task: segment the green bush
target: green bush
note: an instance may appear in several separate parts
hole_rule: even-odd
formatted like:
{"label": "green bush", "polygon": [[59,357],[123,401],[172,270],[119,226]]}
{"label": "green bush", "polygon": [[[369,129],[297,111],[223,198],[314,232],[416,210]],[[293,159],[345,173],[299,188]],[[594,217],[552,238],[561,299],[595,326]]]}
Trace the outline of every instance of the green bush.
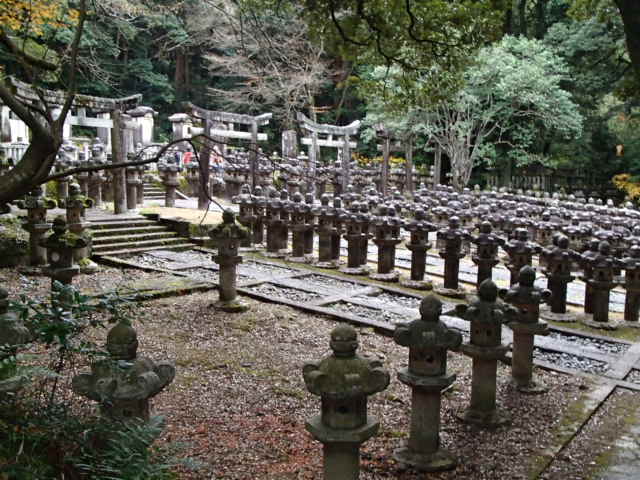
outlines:
{"label": "green bush", "polygon": [[[23,295],[10,306],[31,332],[34,344],[20,347],[21,353],[3,359],[3,373],[14,376],[19,375],[31,381],[28,385],[14,394],[0,395],[0,479],[41,480],[45,479],[140,480],[166,480],[176,478],[170,469],[176,462],[172,460],[172,452],[151,445],[162,431],[162,421],[155,417],[149,422],[135,421],[119,423],[94,416],[94,402],[78,404],[78,397],[71,394],[68,383],[78,368],[85,368],[96,360],[110,361],[109,354],[90,339],[87,333],[96,328],[106,328],[106,321],[117,322],[134,317],[136,305],[132,299],[115,294],[105,295],[97,299],[82,295],[77,289],[55,282],[51,301],[36,300]],[[27,355],[26,350],[36,350],[38,355]]]}

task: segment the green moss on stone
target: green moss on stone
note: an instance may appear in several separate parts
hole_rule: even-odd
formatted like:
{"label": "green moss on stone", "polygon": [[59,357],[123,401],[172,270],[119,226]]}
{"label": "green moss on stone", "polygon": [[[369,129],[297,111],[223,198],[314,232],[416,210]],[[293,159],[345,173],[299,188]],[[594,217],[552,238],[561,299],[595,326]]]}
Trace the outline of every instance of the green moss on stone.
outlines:
{"label": "green moss on stone", "polygon": [[28,234],[22,227],[20,222],[16,217],[10,216],[0,218],[0,267],[10,267],[18,265],[22,263],[29,253]]}

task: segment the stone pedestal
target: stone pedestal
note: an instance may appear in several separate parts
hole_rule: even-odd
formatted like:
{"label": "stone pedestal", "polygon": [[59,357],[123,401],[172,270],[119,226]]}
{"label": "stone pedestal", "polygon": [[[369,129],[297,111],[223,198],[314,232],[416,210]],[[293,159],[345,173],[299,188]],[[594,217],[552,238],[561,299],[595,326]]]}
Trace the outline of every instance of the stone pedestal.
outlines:
{"label": "stone pedestal", "polygon": [[380,423],[374,418],[367,415],[367,397],[383,390],[388,386],[390,378],[379,361],[361,357],[356,354],[358,344],[356,331],[350,325],[337,326],[332,332],[330,345],[333,353],[316,363],[308,363],[303,368],[304,381],[310,392],[321,397],[321,414],[308,421],[306,425],[307,430],[318,440],[323,443],[324,463],[324,480],[357,480],[359,476],[359,448],[362,443],[377,433]]}
{"label": "stone pedestal", "polygon": [[426,215],[423,209],[416,210],[414,220],[404,227],[411,232],[410,242],[405,245],[412,252],[411,261],[411,272],[409,278],[401,278],[400,282],[403,286],[415,289],[424,290],[429,290],[433,288],[432,282],[424,279],[426,268],[427,252],[432,246],[428,238],[429,232],[436,231],[437,227],[426,220]]}
{"label": "stone pedestal", "polygon": [[235,214],[230,210],[223,211],[223,222],[215,226],[209,233],[214,245],[218,250],[218,254],[213,257],[214,261],[219,264],[219,300],[214,306],[226,312],[234,313],[246,311],[249,307],[237,298],[237,291],[236,287],[237,277],[236,266],[242,262],[242,257],[238,255],[239,244],[242,239],[249,235],[249,231],[235,222]]}
{"label": "stone pedestal", "polygon": [[137,207],[137,192],[138,184],[142,182],[139,177],[139,172],[137,167],[127,167],[126,171],[127,179],[126,181],[127,185],[127,208],[130,210],[135,210]]}

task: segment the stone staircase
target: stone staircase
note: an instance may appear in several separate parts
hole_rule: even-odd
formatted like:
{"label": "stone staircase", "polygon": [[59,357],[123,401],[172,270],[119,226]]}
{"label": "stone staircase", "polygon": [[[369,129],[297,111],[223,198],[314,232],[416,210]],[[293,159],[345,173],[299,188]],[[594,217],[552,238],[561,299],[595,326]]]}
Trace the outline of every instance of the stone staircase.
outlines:
{"label": "stone staircase", "polygon": [[196,247],[187,239],[182,237],[157,221],[147,219],[143,217],[101,219],[91,220],[91,229],[93,237],[93,256],[120,256],[154,250],[164,250],[183,251]]}
{"label": "stone staircase", "polygon": [[165,197],[165,193],[164,189],[151,183],[145,182],[143,186],[144,195],[144,199],[147,200],[160,201],[164,201]]}

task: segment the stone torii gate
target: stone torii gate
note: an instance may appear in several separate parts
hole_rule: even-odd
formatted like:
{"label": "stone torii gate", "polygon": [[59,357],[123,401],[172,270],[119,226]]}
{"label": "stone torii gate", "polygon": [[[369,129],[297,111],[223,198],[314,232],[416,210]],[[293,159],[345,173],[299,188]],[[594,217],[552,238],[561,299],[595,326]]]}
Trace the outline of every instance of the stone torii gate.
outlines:
{"label": "stone torii gate", "polygon": [[[361,122],[357,120],[346,126],[337,126],[325,124],[319,124],[313,121],[300,112],[298,112],[297,119],[300,123],[302,128],[310,132],[311,137],[305,137],[301,139],[302,145],[309,145],[309,176],[314,180],[317,162],[316,157],[319,147],[330,147],[338,149],[342,151],[341,159],[342,177],[342,191],[345,192],[350,180],[350,151],[357,146],[355,142],[351,142],[349,138],[351,136],[357,135]],[[334,135],[340,137],[344,137],[340,140],[333,140]],[[326,135],[328,138],[319,138],[318,135]]]}
{"label": "stone torii gate", "polygon": [[[143,95],[138,94],[120,98],[107,98],[76,94],[72,105],[75,115],[70,112],[65,121],[65,128],[69,134],[72,125],[105,129],[111,129],[111,150],[113,163],[122,163],[126,161],[128,151],[133,151],[133,130],[138,125],[134,122],[125,123],[132,118],[123,113],[138,107]],[[65,92],[42,89],[35,89],[30,85],[11,77],[10,84],[15,96],[24,103],[40,103],[44,102],[53,108],[52,113],[65,103],[67,93]],[[114,179],[113,183],[114,197],[114,214],[127,212],[125,171],[122,167],[113,170]],[[97,117],[87,117],[87,111],[94,113]],[[110,118],[105,118],[107,113]]]}
{"label": "stone torii gate", "polygon": [[[250,141],[249,152],[251,183],[252,189],[257,185],[258,141],[267,141],[267,134],[258,132],[258,127],[267,125],[272,117],[273,113],[266,113],[256,116],[207,110],[190,103],[186,103],[186,110],[189,115],[202,121],[204,125],[204,132],[211,137],[223,139],[237,139]],[[209,170],[210,142],[205,142],[205,146],[201,160],[205,173],[204,185],[208,185]],[[225,124],[233,127],[236,125],[248,125],[249,131],[241,131],[234,128],[226,129],[220,128],[216,128],[216,124]]]}
{"label": "stone torii gate", "polygon": [[403,152],[405,155],[405,188],[409,193],[413,193],[414,189],[413,176],[413,142],[411,136],[406,139],[404,145],[391,134],[386,126],[377,123],[374,128],[378,137],[383,142],[377,146],[378,151],[382,152],[381,177],[381,195],[388,196],[389,166],[390,156],[391,152]]}

